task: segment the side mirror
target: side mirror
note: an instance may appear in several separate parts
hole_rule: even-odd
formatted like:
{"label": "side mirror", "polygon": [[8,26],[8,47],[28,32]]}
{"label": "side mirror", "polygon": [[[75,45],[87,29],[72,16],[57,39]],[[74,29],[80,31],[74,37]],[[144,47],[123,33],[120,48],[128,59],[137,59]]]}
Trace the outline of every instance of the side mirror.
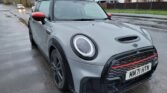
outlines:
{"label": "side mirror", "polygon": [[33,13],[32,14],[32,18],[37,21],[42,21],[43,22],[45,18],[45,14],[41,12],[35,12]]}
{"label": "side mirror", "polygon": [[108,18],[111,19],[112,15],[112,13],[107,13]]}

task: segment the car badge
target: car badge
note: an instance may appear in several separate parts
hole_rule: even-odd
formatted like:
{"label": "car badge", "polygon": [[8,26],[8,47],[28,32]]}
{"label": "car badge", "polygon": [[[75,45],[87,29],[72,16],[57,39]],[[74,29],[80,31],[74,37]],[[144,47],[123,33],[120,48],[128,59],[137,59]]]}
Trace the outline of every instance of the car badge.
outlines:
{"label": "car badge", "polygon": [[138,46],[138,44],[133,44],[133,47],[137,48]]}

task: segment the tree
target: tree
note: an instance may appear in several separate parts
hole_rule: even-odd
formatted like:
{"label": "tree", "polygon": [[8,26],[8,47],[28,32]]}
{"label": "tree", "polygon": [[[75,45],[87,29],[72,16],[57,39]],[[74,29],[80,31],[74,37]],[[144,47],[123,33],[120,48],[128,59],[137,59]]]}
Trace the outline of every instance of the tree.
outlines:
{"label": "tree", "polygon": [[4,0],[2,1],[6,4],[11,4],[12,2],[12,0]]}

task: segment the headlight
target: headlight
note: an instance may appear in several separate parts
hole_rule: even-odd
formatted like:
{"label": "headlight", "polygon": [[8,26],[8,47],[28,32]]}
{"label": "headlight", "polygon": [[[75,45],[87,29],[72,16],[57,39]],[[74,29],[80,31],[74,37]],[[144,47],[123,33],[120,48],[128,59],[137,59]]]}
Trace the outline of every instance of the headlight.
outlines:
{"label": "headlight", "polygon": [[77,55],[83,59],[87,60],[91,60],[95,58],[97,54],[97,49],[95,43],[92,41],[94,40],[92,40],[88,37],[84,35],[75,35],[72,39],[71,45],[72,45],[73,50]]}
{"label": "headlight", "polygon": [[20,9],[18,9],[18,12],[21,13],[23,11]]}

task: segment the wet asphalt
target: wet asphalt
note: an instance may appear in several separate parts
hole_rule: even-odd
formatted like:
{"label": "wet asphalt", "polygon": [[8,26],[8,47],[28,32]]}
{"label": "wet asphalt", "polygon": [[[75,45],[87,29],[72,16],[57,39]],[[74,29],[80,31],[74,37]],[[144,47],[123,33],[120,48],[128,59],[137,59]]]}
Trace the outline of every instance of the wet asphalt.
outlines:
{"label": "wet asphalt", "polygon": [[7,11],[0,11],[0,93],[60,93],[55,86],[50,71],[49,67],[44,58],[41,54],[37,49],[33,49],[31,48],[28,34],[28,30],[25,24],[21,23],[20,20],[13,15]]}
{"label": "wet asphalt", "polygon": [[[30,45],[28,33],[28,30],[25,24],[24,24],[16,17],[8,11],[4,10],[0,10],[0,93],[61,93],[55,86],[54,81],[50,72],[50,69],[45,59],[41,54],[38,49],[32,49]],[[133,89],[126,93],[167,93],[167,61],[166,63],[167,55],[167,31],[166,26],[167,24],[165,20],[152,19],[141,19],[144,21],[140,21],[142,20],[137,18],[136,19],[132,18],[122,17],[113,17],[113,20],[124,22],[128,22],[134,24],[140,25],[147,29],[153,37],[154,43],[158,50],[159,54],[159,65],[151,80]],[[160,21],[163,23],[156,23]],[[153,23],[150,26],[149,23]],[[143,24],[148,24],[149,26],[145,25]],[[152,26],[152,25],[156,25],[157,26]]]}

